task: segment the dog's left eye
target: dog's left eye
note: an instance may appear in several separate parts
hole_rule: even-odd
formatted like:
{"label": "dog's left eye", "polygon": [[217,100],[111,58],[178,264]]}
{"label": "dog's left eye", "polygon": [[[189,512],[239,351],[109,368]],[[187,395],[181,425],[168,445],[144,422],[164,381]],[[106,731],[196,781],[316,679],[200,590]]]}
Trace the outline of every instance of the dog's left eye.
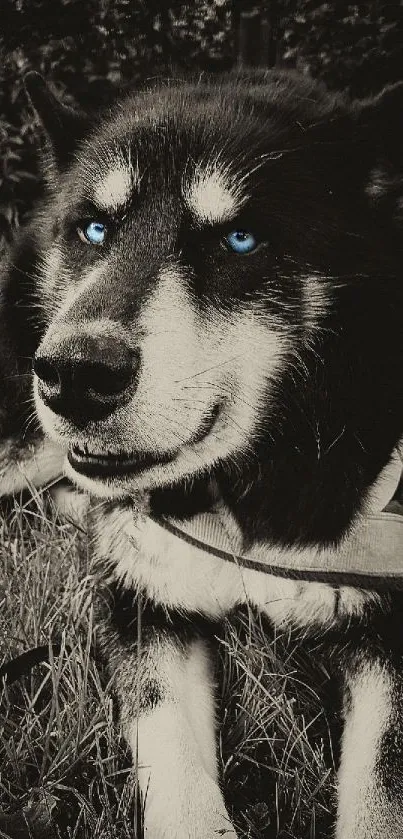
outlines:
{"label": "dog's left eye", "polygon": [[229,247],[235,252],[241,254],[246,254],[252,252],[256,248],[258,243],[255,237],[251,232],[243,230],[233,230],[224,238]]}
{"label": "dog's left eye", "polygon": [[77,230],[80,239],[87,244],[98,245],[98,246],[103,244],[106,236],[106,226],[101,222],[95,220],[90,222],[82,227],[78,227]]}

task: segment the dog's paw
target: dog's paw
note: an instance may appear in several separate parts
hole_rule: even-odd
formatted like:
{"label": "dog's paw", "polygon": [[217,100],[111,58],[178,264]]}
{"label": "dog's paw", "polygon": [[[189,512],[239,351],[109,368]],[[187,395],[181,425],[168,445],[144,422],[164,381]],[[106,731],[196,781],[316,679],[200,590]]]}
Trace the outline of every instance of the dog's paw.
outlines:
{"label": "dog's paw", "polygon": [[220,814],[206,813],[202,817],[200,813],[195,814],[190,811],[185,813],[176,812],[175,824],[172,824],[170,817],[157,824],[150,816],[146,817],[144,833],[145,839],[238,839],[235,830],[228,816],[223,813]]}
{"label": "dog's paw", "polygon": [[150,825],[145,827],[144,834],[145,839],[239,839],[234,828],[229,819],[225,819],[220,822],[206,818],[202,823],[197,824],[191,821],[181,826],[178,823],[174,829],[168,827],[161,829],[156,829]]}
{"label": "dog's paw", "polygon": [[200,778],[199,785],[192,790],[192,794],[184,795],[184,791],[175,790],[168,798],[164,795],[160,797],[155,796],[145,807],[144,831],[145,839],[237,839],[237,834],[228,815],[220,789],[210,778]]}

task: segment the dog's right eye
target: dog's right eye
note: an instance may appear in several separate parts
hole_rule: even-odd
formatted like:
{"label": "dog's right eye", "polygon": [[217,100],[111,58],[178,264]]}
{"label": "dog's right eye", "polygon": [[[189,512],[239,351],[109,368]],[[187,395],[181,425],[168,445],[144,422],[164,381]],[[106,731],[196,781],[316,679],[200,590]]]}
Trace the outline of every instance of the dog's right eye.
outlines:
{"label": "dog's right eye", "polygon": [[100,246],[104,243],[106,235],[106,226],[100,221],[93,220],[82,226],[77,226],[77,232],[81,241],[87,244]]}
{"label": "dog's right eye", "polygon": [[231,250],[238,254],[243,255],[249,254],[257,248],[258,243],[254,235],[248,231],[240,229],[232,230],[225,238],[225,241]]}

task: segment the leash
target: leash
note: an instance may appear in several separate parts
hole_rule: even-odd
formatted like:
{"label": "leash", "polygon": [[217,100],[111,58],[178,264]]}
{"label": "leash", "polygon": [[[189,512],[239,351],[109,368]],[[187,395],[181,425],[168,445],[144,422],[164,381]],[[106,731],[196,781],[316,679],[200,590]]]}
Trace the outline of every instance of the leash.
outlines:
{"label": "leash", "polygon": [[[354,535],[346,538],[338,548],[318,548],[314,547],[286,548],[270,545],[255,545],[249,554],[234,553],[208,541],[208,536],[220,531],[216,542],[224,541],[226,535],[218,523],[212,521],[208,515],[199,517],[200,521],[183,524],[164,517],[153,519],[154,523],[189,545],[201,554],[206,553],[246,569],[285,578],[310,582],[321,582],[336,586],[344,585],[383,590],[393,588],[403,588],[403,515],[384,512],[377,517],[368,517]],[[199,529],[202,539],[197,536]]]}
{"label": "leash", "polygon": [[199,561],[207,554],[237,565],[246,570],[257,571],[279,577],[310,582],[323,582],[334,586],[347,585],[357,587],[383,590],[392,588],[403,589],[403,505],[398,513],[385,510],[391,502],[402,479],[402,459],[400,451],[396,450],[374,485],[367,501],[366,510],[338,545],[321,547],[313,545],[285,547],[269,543],[256,543],[246,551],[242,550],[242,535],[233,517],[220,500],[211,512],[200,514],[184,521],[165,516],[151,517],[154,524],[185,542],[198,555],[193,558]]}
{"label": "leash", "polygon": [[[392,500],[402,479],[402,453],[398,449],[393,453],[390,461],[376,481],[367,504],[367,513],[362,516],[338,546],[320,547],[315,546],[293,547],[281,547],[268,543],[256,543],[246,552],[242,552],[242,535],[233,517],[219,499],[212,512],[197,515],[185,521],[165,516],[155,517],[148,515],[154,525],[186,543],[195,554],[194,561],[202,561],[204,555],[214,555],[219,559],[236,565],[248,571],[256,571],[279,577],[308,582],[322,582],[336,587],[341,585],[380,590],[403,589],[403,504],[399,513],[384,510]],[[35,647],[8,661],[0,667],[0,685],[3,680],[10,684],[32,669],[36,664],[50,660],[50,648],[55,656],[61,652],[61,644],[55,643],[50,646],[46,645]]]}

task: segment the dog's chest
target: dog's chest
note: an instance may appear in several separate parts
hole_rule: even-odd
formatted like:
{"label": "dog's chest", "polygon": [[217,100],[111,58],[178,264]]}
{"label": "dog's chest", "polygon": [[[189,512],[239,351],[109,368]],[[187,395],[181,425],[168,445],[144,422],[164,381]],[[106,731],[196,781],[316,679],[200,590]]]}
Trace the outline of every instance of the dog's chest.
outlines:
{"label": "dog's chest", "polygon": [[379,602],[378,594],[345,586],[336,589],[324,583],[304,582],[286,579],[231,563],[189,544],[168,531],[163,529],[150,518],[135,513],[133,509],[112,507],[94,515],[95,561],[108,568],[112,579],[128,589],[143,590],[155,602],[171,609],[200,613],[213,619],[220,619],[237,606],[248,603],[267,615],[276,625],[291,624],[297,627],[328,625],[353,615],[359,616],[366,604]]}

